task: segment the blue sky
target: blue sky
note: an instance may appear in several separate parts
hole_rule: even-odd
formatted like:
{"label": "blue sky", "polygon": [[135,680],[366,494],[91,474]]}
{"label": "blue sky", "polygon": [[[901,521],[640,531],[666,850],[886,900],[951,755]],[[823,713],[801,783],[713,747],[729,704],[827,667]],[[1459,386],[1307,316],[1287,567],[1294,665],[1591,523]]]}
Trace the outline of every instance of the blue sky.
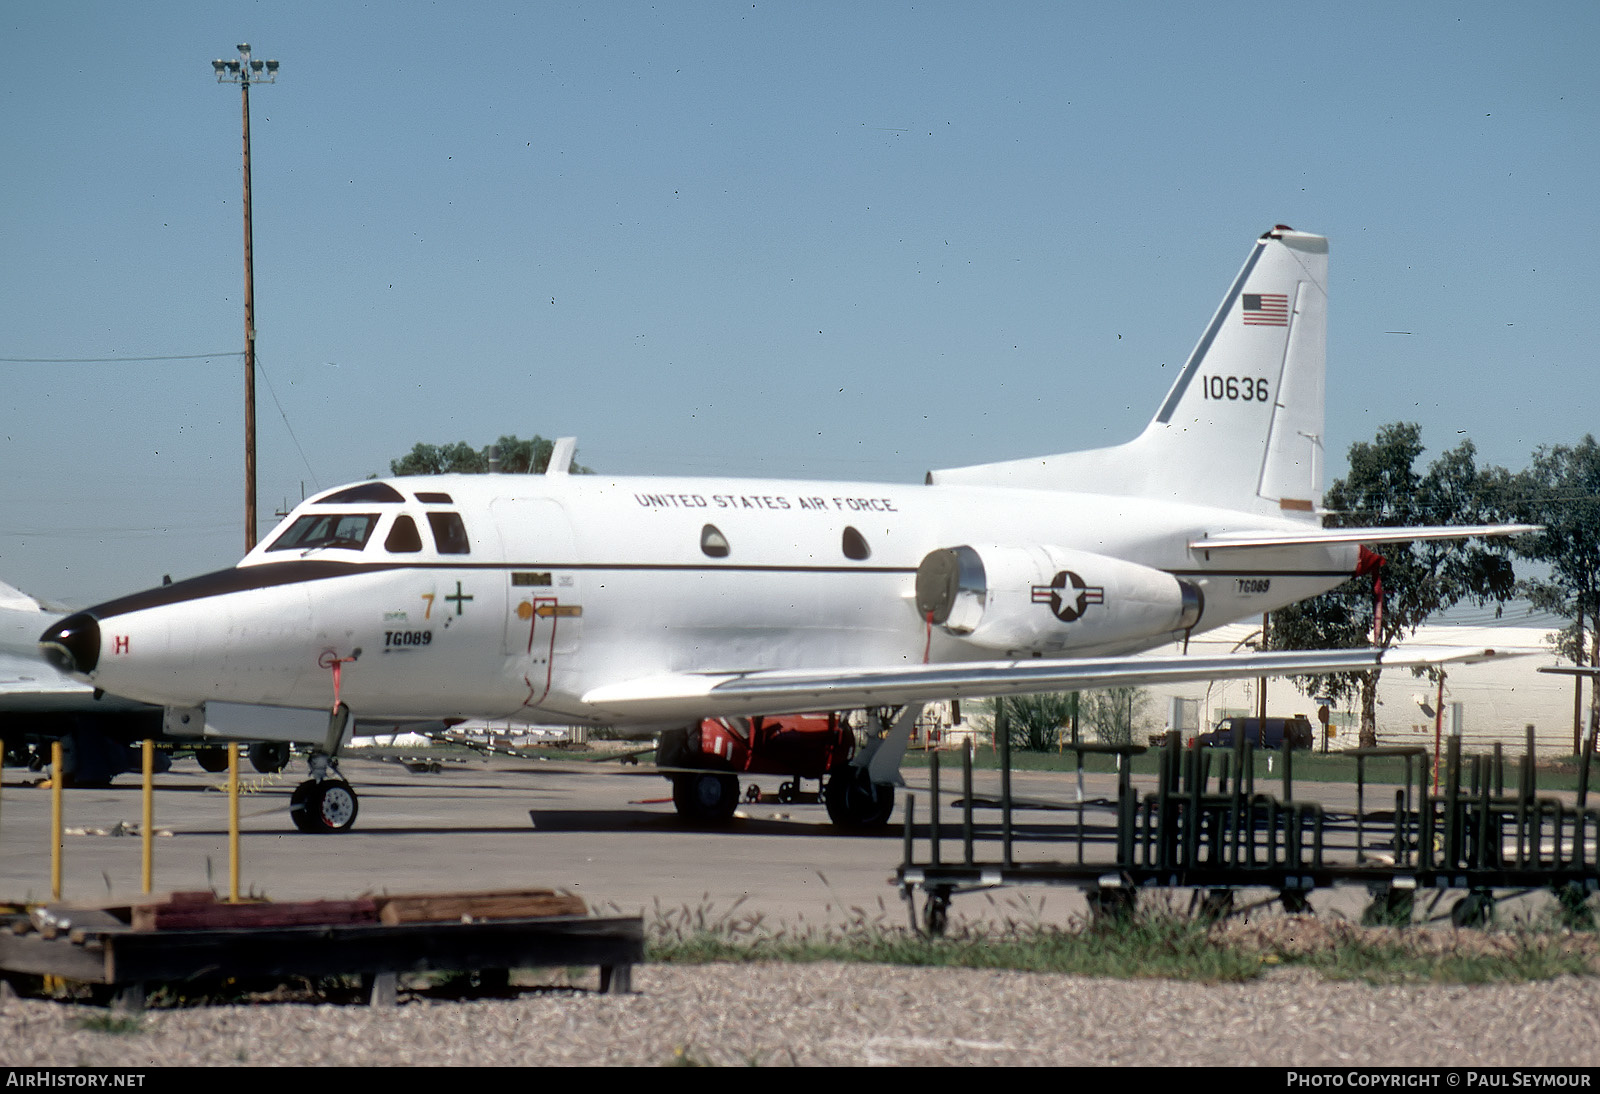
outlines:
{"label": "blue sky", "polygon": [[[377,471],[418,441],[486,443],[503,433],[579,436],[581,461],[604,472],[739,474],[919,481],[925,469],[1119,442],[1147,422],[1256,235],[1278,222],[1331,237],[1328,449],[1334,475],[1348,446],[1394,420],[1418,420],[1434,453],[1470,436],[1485,460],[1520,468],[1536,445],[1575,441],[1594,429],[1600,5],[1444,4],[276,3],[0,4],[0,357],[104,357],[237,351],[242,345],[239,90],[216,84],[209,64],[244,41],[282,64],[279,82],[252,92],[262,508]],[[238,357],[95,365],[0,363],[0,578],[41,595],[83,602],[232,564],[242,550],[242,376]]]}

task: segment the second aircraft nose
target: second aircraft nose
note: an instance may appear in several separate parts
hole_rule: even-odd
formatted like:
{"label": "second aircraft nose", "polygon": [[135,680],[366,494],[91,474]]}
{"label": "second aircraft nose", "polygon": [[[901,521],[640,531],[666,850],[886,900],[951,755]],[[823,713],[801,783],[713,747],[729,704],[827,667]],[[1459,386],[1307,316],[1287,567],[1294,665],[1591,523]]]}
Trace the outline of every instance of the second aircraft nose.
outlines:
{"label": "second aircraft nose", "polygon": [[92,614],[81,612],[63,619],[46,631],[39,640],[40,651],[48,662],[63,672],[88,676],[96,670],[100,653],[101,638],[98,620]]}

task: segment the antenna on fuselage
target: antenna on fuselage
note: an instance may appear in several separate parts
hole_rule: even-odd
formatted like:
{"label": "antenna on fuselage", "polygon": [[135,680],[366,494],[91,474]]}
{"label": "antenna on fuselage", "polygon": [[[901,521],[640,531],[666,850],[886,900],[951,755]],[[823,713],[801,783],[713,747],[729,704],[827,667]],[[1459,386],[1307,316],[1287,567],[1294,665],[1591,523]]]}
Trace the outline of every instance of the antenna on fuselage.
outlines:
{"label": "antenna on fuselage", "polygon": [[554,441],[551,454],[547,466],[545,475],[564,475],[568,474],[575,455],[576,445],[576,437],[559,437]]}

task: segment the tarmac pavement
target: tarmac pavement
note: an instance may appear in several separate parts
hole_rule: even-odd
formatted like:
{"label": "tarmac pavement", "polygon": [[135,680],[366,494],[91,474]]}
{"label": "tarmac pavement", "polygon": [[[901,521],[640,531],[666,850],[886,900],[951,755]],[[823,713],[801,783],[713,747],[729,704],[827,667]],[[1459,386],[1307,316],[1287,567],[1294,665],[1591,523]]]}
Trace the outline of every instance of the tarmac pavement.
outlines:
{"label": "tarmac pavement", "polygon": [[[903,791],[889,827],[873,834],[843,833],[830,824],[821,803],[771,803],[779,779],[755,777],[769,801],[744,805],[726,828],[699,828],[680,822],[670,802],[670,784],[650,767],[490,758],[445,761],[438,772],[413,771],[398,763],[347,756],[341,770],[360,795],[360,813],[352,830],[323,836],[298,833],[288,818],[288,795],[305,776],[302,763],[277,776],[241,775],[241,893],[279,899],[332,899],[371,894],[549,887],[571,889],[598,910],[623,914],[750,915],[773,927],[867,922],[895,926],[909,922],[908,910],[890,879],[902,857]],[[207,774],[186,758],[155,778],[154,892],[229,888],[226,776]],[[132,898],[140,892],[140,779],[124,774],[109,788],[69,788],[64,795],[63,897],[74,902]],[[31,785],[40,775],[7,767],[0,788],[0,901],[42,900],[50,896],[49,790]],[[951,907],[952,920],[1069,924],[1086,914],[1085,901],[1075,889],[1029,888],[959,896]],[[1069,807],[1078,800],[1078,780],[1067,773],[1014,772],[1013,793],[1019,801]],[[960,853],[959,766],[948,765],[942,779],[944,854],[951,859]],[[1019,834],[1060,840],[1076,834],[1074,811],[1018,811]],[[1330,810],[1354,810],[1354,786],[1297,782],[1296,797],[1321,799]],[[916,804],[920,856],[927,853],[928,771],[913,767],[904,772]],[[1367,894],[1346,888],[1313,896],[1317,910],[1359,918]],[[1090,808],[1086,823],[1103,838],[1087,844],[1087,858],[1110,860],[1111,811]],[[1016,845],[1019,860],[1072,857],[1075,845],[1024,839]],[[1087,775],[1083,795],[1092,801],[1114,798],[1115,775]],[[999,798],[999,772],[977,771],[974,798]]]}

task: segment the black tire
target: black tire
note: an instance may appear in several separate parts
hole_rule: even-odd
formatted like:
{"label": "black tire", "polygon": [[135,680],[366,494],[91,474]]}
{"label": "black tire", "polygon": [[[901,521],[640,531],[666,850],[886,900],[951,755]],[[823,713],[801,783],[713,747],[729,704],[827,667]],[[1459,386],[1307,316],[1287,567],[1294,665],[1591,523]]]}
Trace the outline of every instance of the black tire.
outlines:
{"label": "black tire", "polygon": [[317,785],[315,781],[309,780],[297,785],[291,796],[290,805],[290,817],[296,828],[301,832],[312,833],[320,831],[316,824],[314,814],[308,809],[308,802]]}
{"label": "black tire", "polygon": [[894,789],[892,785],[872,783],[866,769],[850,767],[840,770],[830,777],[824,793],[825,804],[830,818],[839,827],[859,830],[883,827],[887,822],[894,808]]}
{"label": "black tire", "polygon": [[228,751],[224,748],[201,748],[194,751],[195,758],[200,767],[206,772],[215,774],[224,772],[228,770]]}
{"label": "black tire", "polygon": [[254,742],[248,748],[249,763],[256,772],[264,774],[274,774],[282,771],[289,762],[291,751],[288,742]]}
{"label": "black tire", "polygon": [[311,833],[333,833],[345,831],[352,827],[359,811],[358,796],[346,781],[338,779],[330,779],[320,782],[308,781],[297,787],[291,798],[290,815],[299,831]]}
{"label": "black tire", "polygon": [[737,777],[730,774],[711,772],[679,773],[673,776],[673,797],[675,807],[680,816],[697,823],[723,823],[732,818],[739,801],[739,785]]}

